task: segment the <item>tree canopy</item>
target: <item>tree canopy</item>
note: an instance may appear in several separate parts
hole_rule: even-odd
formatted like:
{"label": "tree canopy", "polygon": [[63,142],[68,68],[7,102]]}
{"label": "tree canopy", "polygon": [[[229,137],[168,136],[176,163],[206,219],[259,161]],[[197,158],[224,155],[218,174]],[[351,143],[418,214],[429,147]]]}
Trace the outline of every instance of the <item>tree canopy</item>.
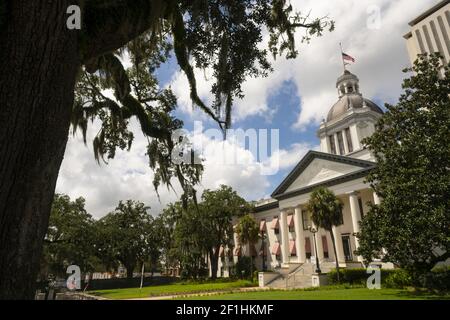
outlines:
{"label": "tree canopy", "polygon": [[312,214],[312,219],[317,228],[322,228],[330,233],[332,241],[335,258],[338,282],[340,281],[339,266],[339,262],[336,245],[336,236],[333,231],[333,227],[335,227],[343,224],[343,203],[332,191],[326,188],[320,187],[314,190],[311,194],[310,200],[308,202],[307,208]]}
{"label": "tree canopy", "polygon": [[68,195],[56,194],[53,203],[50,217],[48,230],[44,242],[44,251],[41,264],[41,274],[52,274],[56,276],[65,276],[67,266],[74,264],[79,266],[83,272],[93,271],[95,267],[99,265],[100,260],[95,257],[95,251],[96,235],[93,217],[85,210],[85,200],[82,198],[78,198],[72,201]]}
{"label": "tree canopy", "polygon": [[[199,107],[224,130],[230,127],[232,119],[232,107],[234,99],[243,97],[242,84],[246,78],[265,76],[272,70],[268,57],[269,53],[276,57],[284,54],[288,58],[295,58],[298,53],[296,46],[295,31],[298,27],[306,30],[300,41],[309,41],[311,37],[321,35],[326,30],[334,30],[334,23],[326,17],[315,18],[295,12],[284,0],[218,0],[214,1],[120,0],[113,1],[85,0],[83,8],[83,26],[80,36],[82,43],[80,52],[84,65],[78,80],[72,122],[73,129],[81,129],[85,137],[89,119],[100,119],[101,127],[93,142],[96,160],[113,158],[117,148],[130,149],[133,139],[133,134],[128,127],[131,118],[137,119],[148,142],[149,165],[155,172],[154,185],[157,190],[162,183],[171,186],[172,178],[177,178],[184,190],[183,199],[185,206],[187,197],[196,197],[192,187],[199,182],[202,166],[189,163],[176,163],[172,158],[172,152],[190,152],[190,150],[181,150],[180,141],[172,140],[172,133],[184,124],[172,114],[176,106],[176,98],[170,89],[161,89],[154,72],[173,55],[189,81],[191,98],[194,106]],[[198,95],[194,68],[212,70],[212,93],[215,98],[211,106],[207,106]],[[111,99],[102,93],[108,89],[113,90],[115,99]],[[121,58],[126,54],[132,65],[126,68]],[[266,32],[269,36],[268,42],[264,44]]]}
{"label": "tree canopy", "polygon": [[[148,142],[149,165],[155,172],[154,187],[166,184],[169,188],[173,180],[178,180],[183,190],[182,200],[185,207],[189,198],[195,198],[194,185],[200,181],[201,166],[173,161],[172,153],[186,153],[179,149],[181,142],[171,138],[172,132],[182,125],[172,112],[176,104],[173,94],[155,82],[154,71],[160,62],[168,61],[165,52],[170,52],[188,79],[191,100],[224,130],[231,126],[233,101],[243,95],[242,84],[247,77],[266,75],[271,69],[268,55],[294,58],[297,54],[295,30],[299,28],[306,32],[300,38],[304,41],[334,28],[334,23],[327,18],[315,18],[295,12],[286,0],[82,0],[14,1],[0,0],[0,94],[2,101],[0,112],[0,140],[3,146],[0,155],[0,175],[5,183],[0,185],[0,227],[3,231],[0,240],[0,298],[33,298],[34,285],[59,171],[63,158],[71,125],[85,132],[90,120],[97,119],[102,127],[92,142],[97,159],[113,158],[117,148],[127,149],[134,139],[129,126],[131,119],[137,119]],[[198,96],[194,68],[213,70],[212,91],[214,98],[209,107]],[[67,28],[67,9],[77,4],[81,10],[82,25],[80,31]],[[114,92],[114,98],[104,95],[105,89]],[[131,66],[124,65],[125,56],[130,58]]]}
{"label": "tree canopy", "polygon": [[[233,221],[251,210],[251,206],[230,187],[222,185],[218,190],[205,190],[201,197],[201,202],[196,204],[193,200],[189,201],[187,209],[184,209],[180,202],[169,205],[158,219],[163,219],[167,222],[165,226],[167,235],[174,235],[168,237],[167,248],[163,250],[168,254],[168,265],[172,266],[176,264],[173,259],[177,257],[184,276],[192,278],[205,277],[207,272],[207,266],[205,258],[209,257],[213,279],[217,276],[220,247],[232,249],[233,244]],[[173,246],[171,251],[169,245]]]}
{"label": "tree canopy", "polygon": [[98,221],[99,242],[98,243],[98,254],[107,261],[119,261],[127,270],[127,277],[131,278],[136,265],[154,259],[155,252],[159,252],[159,242],[154,241],[156,237],[153,236],[153,218],[148,211],[150,209],[142,203],[130,200],[124,202],[121,201],[115,210]]}
{"label": "tree canopy", "polygon": [[430,270],[437,261],[444,260],[450,253],[450,114],[450,65],[443,65],[441,60],[437,55],[420,57],[412,67],[404,71],[413,74],[402,83],[404,91],[396,105],[386,105],[387,111],[377,124],[375,133],[363,141],[377,159],[377,167],[368,175],[368,180],[382,200],[380,205],[373,206],[362,221],[359,253],[369,261],[376,257],[395,263],[417,275]]}

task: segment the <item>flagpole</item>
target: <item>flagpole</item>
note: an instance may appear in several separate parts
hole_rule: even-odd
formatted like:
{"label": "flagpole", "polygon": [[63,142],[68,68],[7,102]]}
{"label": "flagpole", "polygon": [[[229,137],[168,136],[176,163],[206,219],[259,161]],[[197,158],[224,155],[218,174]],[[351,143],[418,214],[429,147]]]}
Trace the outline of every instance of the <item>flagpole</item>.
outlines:
{"label": "flagpole", "polygon": [[343,65],[344,71],[344,73],[347,69],[346,70],[346,65],[345,61],[343,57],[343,52],[344,54],[342,44],[340,41],[339,46],[340,44],[341,53],[341,57]]}

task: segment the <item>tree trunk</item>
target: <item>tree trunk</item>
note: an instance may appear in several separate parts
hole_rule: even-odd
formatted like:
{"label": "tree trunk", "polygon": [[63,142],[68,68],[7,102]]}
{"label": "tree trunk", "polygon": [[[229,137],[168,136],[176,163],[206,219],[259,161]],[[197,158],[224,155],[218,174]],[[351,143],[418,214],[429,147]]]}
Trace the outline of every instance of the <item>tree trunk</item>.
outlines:
{"label": "tree trunk", "polygon": [[332,230],[329,230],[333,246],[334,253],[336,262],[337,280],[339,284],[340,282],[340,277],[339,264],[337,251],[335,238],[334,234]]}
{"label": "tree trunk", "polygon": [[2,1],[7,4],[6,19],[1,21],[0,36],[0,240],[0,299],[33,299],[44,235],[47,229],[50,210],[60,166],[62,161],[67,141],[73,100],[73,92],[77,71],[80,65],[77,45],[77,33],[66,28],[66,11],[68,6],[78,2],[65,0],[47,1]]}
{"label": "tree trunk", "polygon": [[211,279],[214,280],[217,278],[218,264],[219,257],[218,250],[221,248],[219,246],[219,249],[217,247],[214,253],[212,250],[210,253],[211,273]]}
{"label": "tree trunk", "polygon": [[127,264],[126,266],[125,264],[126,272],[126,276],[128,280],[133,279],[133,273],[136,265],[134,264]]}

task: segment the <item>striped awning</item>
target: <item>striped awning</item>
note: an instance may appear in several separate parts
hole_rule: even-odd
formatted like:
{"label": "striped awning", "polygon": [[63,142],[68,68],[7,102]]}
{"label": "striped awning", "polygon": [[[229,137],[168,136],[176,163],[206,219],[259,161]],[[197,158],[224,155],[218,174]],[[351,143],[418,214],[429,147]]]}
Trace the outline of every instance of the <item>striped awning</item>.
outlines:
{"label": "striped awning", "polygon": [[288,227],[294,227],[294,216],[292,215],[288,215],[287,217],[287,221]]}
{"label": "striped awning", "polygon": [[279,229],[279,218],[274,218],[272,221],[271,225],[271,229]]}
{"label": "striped awning", "polygon": [[260,222],[260,226],[259,231],[261,232],[265,231],[266,227],[266,222],[265,220],[261,220]]}
{"label": "striped awning", "polygon": [[296,255],[296,249],[295,240],[290,240],[289,247],[289,251],[291,255]]}
{"label": "striped awning", "polygon": [[275,255],[281,255],[281,248],[280,243],[276,242],[273,246],[272,250],[272,254]]}

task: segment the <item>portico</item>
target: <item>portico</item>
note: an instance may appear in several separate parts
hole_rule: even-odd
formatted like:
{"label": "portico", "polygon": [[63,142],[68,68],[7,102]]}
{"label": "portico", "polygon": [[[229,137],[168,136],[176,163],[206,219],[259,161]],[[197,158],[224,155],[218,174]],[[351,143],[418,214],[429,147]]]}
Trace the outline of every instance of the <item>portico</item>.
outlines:
{"label": "portico", "polygon": [[[331,236],[329,232],[320,228],[316,234],[317,253],[314,247],[314,242],[313,235],[308,228],[312,227],[316,227],[309,217],[310,213],[306,210],[307,202],[304,201],[295,206],[285,207],[279,210],[279,221],[280,241],[277,242],[280,247],[281,254],[281,261],[275,261],[272,265],[288,266],[291,263],[299,264],[310,263],[315,263],[313,257],[318,256],[320,262],[334,262],[336,258],[333,247]],[[344,267],[348,262],[357,265],[363,262],[362,257],[353,254],[359,247],[359,243],[356,236],[360,231],[360,223],[363,215],[368,209],[368,203],[376,203],[377,195],[369,188],[358,190],[353,190],[337,196],[343,201],[344,205],[343,215],[344,217],[344,224],[333,228],[333,233],[335,237],[338,262]],[[291,215],[294,228],[290,230],[288,220]],[[293,242],[294,243],[295,254],[291,251]],[[344,243],[342,237],[350,242]]]}
{"label": "portico", "polygon": [[[373,102],[364,98],[360,91],[359,78],[345,69],[344,74],[338,78],[336,85],[339,99],[331,108],[326,119],[321,124],[317,133],[320,143],[320,151],[309,151],[275,189],[270,198],[257,202],[254,216],[265,239],[257,244],[257,251],[264,254],[255,258],[256,267],[262,270],[264,264],[267,270],[277,271],[284,276],[299,272],[313,274],[317,256],[322,271],[326,272],[334,268],[337,260],[341,267],[362,267],[363,259],[355,253],[359,246],[357,235],[360,231],[360,222],[369,209],[369,204],[380,204],[380,199],[365,181],[367,176],[376,166],[373,155],[363,145],[362,140],[374,133],[376,123],[384,112]],[[332,227],[336,249],[334,253],[333,240],[329,231],[314,226],[311,215],[306,207],[312,192],[316,187],[327,187],[343,202],[342,225]],[[315,232],[310,232],[312,227]]]}

